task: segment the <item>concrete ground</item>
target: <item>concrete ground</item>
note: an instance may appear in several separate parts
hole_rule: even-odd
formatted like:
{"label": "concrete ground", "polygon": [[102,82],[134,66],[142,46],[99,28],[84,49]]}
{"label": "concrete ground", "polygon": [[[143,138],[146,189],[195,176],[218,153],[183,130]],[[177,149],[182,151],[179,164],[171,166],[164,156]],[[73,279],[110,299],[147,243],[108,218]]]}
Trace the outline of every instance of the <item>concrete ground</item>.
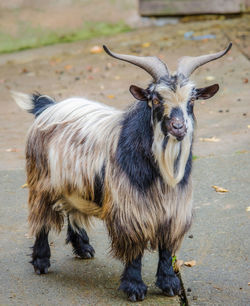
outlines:
{"label": "concrete ground", "polygon": [[[39,277],[33,273],[32,267],[28,262],[32,239],[27,238],[27,190],[20,187],[25,183],[24,168],[24,157],[25,135],[33,119],[30,115],[19,110],[10,97],[9,90],[15,90],[29,93],[36,90],[54,97],[58,100],[74,95],[85,96],[123,109],[133,100],[128,91],[129,85],[134,84],[145,87],[150,80],[148,75],[136,67],[112,59],[102,52],[95,54],[89,52],[93,46],[105,43],[114,51],[142,55],[157,55],[167,62],[172,71],[176,68],[177,59],[184,55],[197,55],[221,50],[232,40],[234,45],[230,54],[197,70],[192,78],[200,87],[219,82],[221,90],[213,99],[197,103],[195,110],[198,123],[194,151],[196,158],[194,162],[194,192],[195,218],[190,234],[193,238],[186,237],[178,257],[183,260],[197,260],[194,267],[181,267],[181,273],[188,304],[193,305],[250,305],[249,284],[249,226],[246,221],[249,216],[250,146],[249,71],[249,40],[245,39],[249,33],[249,16],[238,19],[183,23],[161,27],[149,27],[118,35],[111,38],[101,38],[87,41],[48,47],[0,56],[0,181],[1,196],[0,207],[1,248],[0,259],[0,305],[52,305],[56,304],[97,305],[127,305],[125,295],[117,291],[122,265],[108,256],[108,239],[101,224],[97,222],[95,229],[89,234],[96,250],[96,259],[88,261],[81,261],[73,258],[70,247],[64,245],[65,231],[59,237],[53,234],[50,239],[52,252],[52,266],[48,275]],[[149,292],[145,301],[137,304],[153,305],[168,304],[180,305],[179,298],[170,299],[163,296],[154,286],[157,257],[157,253],[146,253],[143,268],[144,281],[149,285]],[[215,39],[198,41],[186,39],[184,33],[193,30],[195,35],[214,34]],[[212,184],[227,188],[229,192],[222,194],[213,191]]]}

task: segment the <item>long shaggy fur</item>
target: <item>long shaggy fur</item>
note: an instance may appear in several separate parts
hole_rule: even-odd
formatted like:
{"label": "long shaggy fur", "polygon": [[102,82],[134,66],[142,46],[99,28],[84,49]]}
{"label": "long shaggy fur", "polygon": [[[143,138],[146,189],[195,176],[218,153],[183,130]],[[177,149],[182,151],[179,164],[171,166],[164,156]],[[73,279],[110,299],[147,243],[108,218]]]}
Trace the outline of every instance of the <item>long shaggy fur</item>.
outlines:
{"label": "long shaggy fur", "polygon": [[[184,234],[190,226],[192,217],[192,191],[191,180],[187,179],[185,184],[178,184],[183,179],[190,153],[192,140],[192,132],[180,143],[170,137],[164,149],[166,139],[157,125],[153,129],[150,107],[144,102],[137,102],[128,111],[122,111],[94,102],[78,98],[72,98],[59,103],[43,103],[44,110],[39,115],[30,129],[26,148],[27,172],[29,191],[29,222],[32,235],[36,235],[44,228],[48,230],[53,228],[60,232],[62,227],[65,213],[71,214],[79,228],[89,222],[89,218],[94,216],[104,220],[111,238],[111,248],[113,255],[126,262],[130,262],[142,254],[149,244],[154,250],[158,245],[167,246],[174,254],[180,245]],[[96,178],[102,178],[101,195],[101,204],[96,200]]]}

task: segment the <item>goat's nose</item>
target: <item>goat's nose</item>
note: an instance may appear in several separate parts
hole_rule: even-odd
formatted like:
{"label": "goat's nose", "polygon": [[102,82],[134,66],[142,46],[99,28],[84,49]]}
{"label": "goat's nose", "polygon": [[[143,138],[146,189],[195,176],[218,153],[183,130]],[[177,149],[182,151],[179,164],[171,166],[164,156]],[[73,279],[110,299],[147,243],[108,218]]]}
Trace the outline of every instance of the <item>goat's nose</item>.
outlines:
{"label": "goat's nose", "polygon": [[183,122],[177,121],[173,122],[172,123],[172,127],[177,130],[178,130],[182,129],[184,125]]}

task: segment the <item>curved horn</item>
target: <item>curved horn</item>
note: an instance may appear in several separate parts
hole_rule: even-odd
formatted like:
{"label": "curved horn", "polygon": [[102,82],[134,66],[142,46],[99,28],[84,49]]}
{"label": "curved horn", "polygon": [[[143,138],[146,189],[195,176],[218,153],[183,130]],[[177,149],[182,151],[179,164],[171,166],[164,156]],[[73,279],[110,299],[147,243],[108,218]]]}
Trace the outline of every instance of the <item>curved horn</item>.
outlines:
{"label": "curved horn", "polygon": [[166,65],[159,58],[150,56],[144,57],[142,57],[130,55],[119,54],[111,52],[104,44],[103,48],[107,54],[117,59],[119,59],[133,64],[143,69],[151,75],[155,81],[159,80],[161,76],[167,75],[165,74],[169,75],[168,69]]}
{"label": "curved horn", "polygon": [[217,53],[199,56],[197,57],[191,57],[187,56],[180,58],[177,71],[178,74],[182,74],[186,77],[189,77],[198,67],[203,65],[209,62],[217,59],[223,56],[231,49],[232,44],[230,41],[230,43],[226,49]]}

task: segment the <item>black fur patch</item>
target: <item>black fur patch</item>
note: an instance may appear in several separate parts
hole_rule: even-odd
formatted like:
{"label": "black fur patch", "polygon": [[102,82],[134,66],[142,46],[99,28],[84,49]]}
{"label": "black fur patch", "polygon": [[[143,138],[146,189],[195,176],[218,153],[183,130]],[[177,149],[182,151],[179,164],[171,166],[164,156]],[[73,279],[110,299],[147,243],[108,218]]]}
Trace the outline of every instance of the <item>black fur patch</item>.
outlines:
{"label": "black fur patch", "polygon": [[169,136],[165,136],[162,144],[162,149],[165,151],[167,144],[169,140]]}
{"label": "black fur patch", "polygon": [[136,105],[132,107],[130,111],[126,112],[125,116],[122,123],[122,128],[118,143],[116,155],[117,162],[121,168],[126,174],[131,184],[141,192],[146,192],[155,180],[160,177],[160,173],[151,151],[153,139],[153,130],[151,124],[151,110],[146,102],[139,101]]}
{"label": "black fur patch", "polygon": [[104,187],[105,169],[105,163],[103,166],[100,174],[96,174],[94,180],[94,201],[98,206],[102,207],[103,203],[103,193]]}
{"label": "black fur patch", "polygon": [[142,279],[141,274],[141,256],[140,256],[134,260],[130,263],[126,265],[123,273],[121,279],[121,284],[119,288],[119,290],[123,291],[127,294],[128,298],[131,302],[142,301],[145,297],[147,292],[147,288]]}
{"label": "black fur patch", "polygon": [[158,84],[162,83],[164,84],[168,87],[174,92],[176,92],[177,86],[179,83],[180,87],[181,87],[187,84],[188,82],[188,78],[185,77],[181,74],[177,75],[166,75],[160,78],[158,82]]}
{"label": "black fur patch", "polygon": [[48,233],[45,229],[44,227],[36,237],[36,239],[33,248],[31,264],[33,265],[34,269],[37,274],[44,274],[48,273],[48,269],[50,266],[50,255],[51,257],[50,248],[48,242]]}
{"label": "black fur patch", "polygon": [[170,114],[170,118],[178,118],[182,121],[184,121],[183,112],[179,107],[176,107],[172,109]]}
{"label": "black fur patch", "polygon": [[168,136],[167,137],[168,133],[168,128],[170,120],[166,115],[162,118],[164,119],[161,121],[161,130],[162,132],[165,136],[166,139]]}
{"label": "black fur patch", "polygon": [[162,83],[166,85],[168,87],[173,91],[175,92],[177,87],[178,82],[178,78],[177,75],[173,75],[173,76],[166,75],[166,76],[160,78],[160,80],[158,82],[159,84]]}
{"label": "black fur patch", "polygon": [[164,248],[159,247],[159,261],[158,265],[157,274],[156,273],[157,279],[156,284],[159,288],[163,290],[164,294],[168,296],[173,296],[179,294],[181,290],[180,280],[179,279],[176,275],[173,269],[172,264],[172,259],[171,252]]}
{"label": "black fur patch", "polygon": [[156,108],[153,104],[153,117],[155,123],[155,121],[160,122],[162,120],[164,112],[164,108],[163,104],[160,103],[158,107],[157,105]]}
{"label": "black fur patch", "polygon": [[33,109],[29,112],[35,115],[35,117],[37,117],[46,109],[50,106],[55,104],[55,101],[51,98],[47,96],[44,96],[38,93],[36,93],[32,95]]}
{"label": "black fur patch", "polygon": [[182,179],[179,183],[178,185],[181,187],[187,186],[185,185],[187,184],[191,173],[192,167],[192,147],[190,148],[190,152],[186,165],[184,175]]}
{"label": "black fur patch", "polygon": [[188,115],[193,116],[193,107],[194,105],[190,102],[192,101],[188,101],[187,106],[187,111]]}
{"label": "black fur patch", "polygon": [[89,238],[84,228],[80,228],[76,226],[74,227],[77,227],[77,232],[76,230],[75,232],[70,223],[69,216],[68,219],[68,228],[67,233],[66,244],[71,243],[73,248],[73,253],[81,258],[85,259],[89,259],[93,257],[94,257],[95,252],[93,248],[89,243]]}

